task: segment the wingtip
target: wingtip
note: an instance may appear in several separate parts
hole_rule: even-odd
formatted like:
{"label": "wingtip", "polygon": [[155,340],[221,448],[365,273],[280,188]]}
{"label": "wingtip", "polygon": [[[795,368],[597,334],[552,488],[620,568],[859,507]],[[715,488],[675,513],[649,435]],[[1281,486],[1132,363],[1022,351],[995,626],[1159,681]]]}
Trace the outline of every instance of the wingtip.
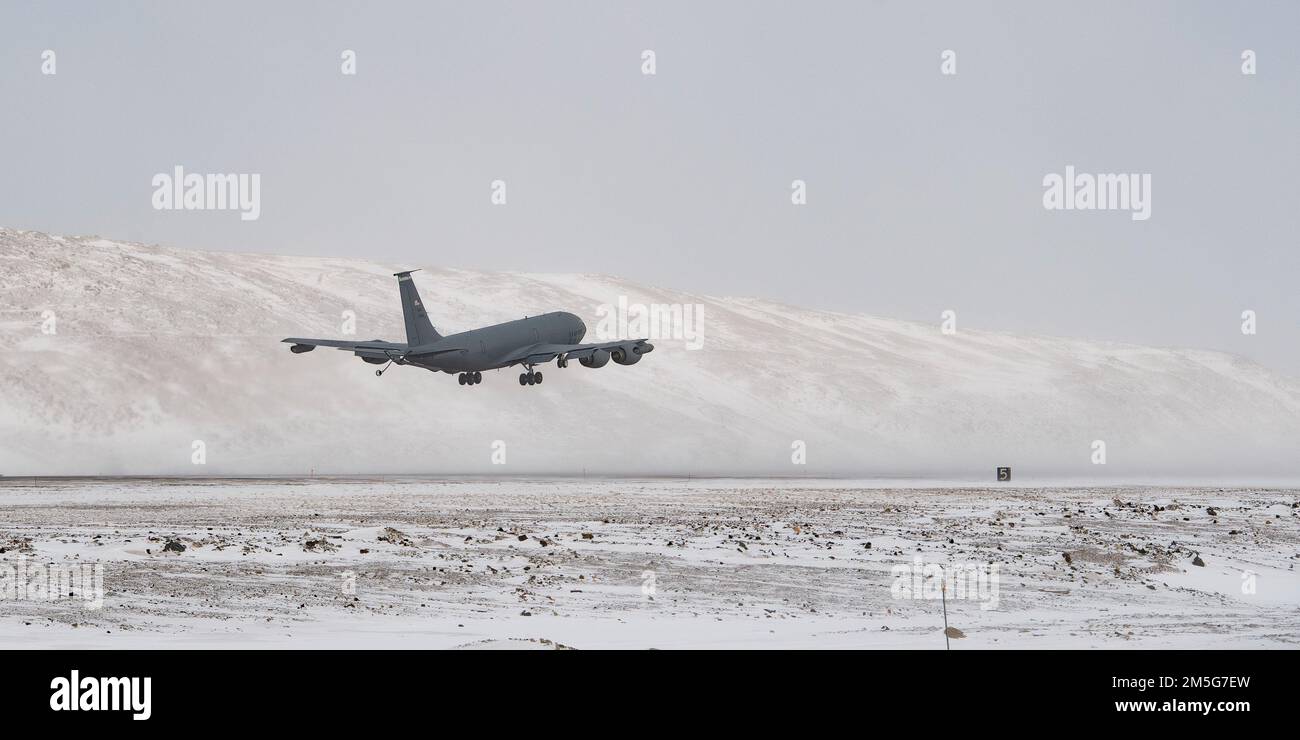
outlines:
{"label": "wingtip", "polygon": [[420,271],[420,268],[415,268],[413,269],[396,273],[392,275],[399,278],[408,276],[412,273],[416,271]]}

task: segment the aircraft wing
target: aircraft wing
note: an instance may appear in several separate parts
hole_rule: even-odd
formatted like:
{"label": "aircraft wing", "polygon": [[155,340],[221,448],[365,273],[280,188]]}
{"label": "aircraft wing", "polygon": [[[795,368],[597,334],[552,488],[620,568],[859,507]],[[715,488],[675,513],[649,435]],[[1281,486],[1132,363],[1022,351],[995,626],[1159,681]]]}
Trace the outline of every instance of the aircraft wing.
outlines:
{"label": "aircraft wing", "polygon": [[409,351],[406,344],[387,342],[379,340],[362,341],[348,340],[333,340],[302,338],[287,338],[281,341],[292,344],[290,350],[296,354],[312,351],[318,346],[329,347],[352,352],[359,357],[366,358],[370,361],[387,359],[391,360],[403,356]]}
{"label": "aircraft wing", "polygon": [[544,343],[528,346],[506,360],[507,364],[545,364],[560,355],[565,355],[566,359],[582,359],[588,357],[598,350],[609,350],[626,345],[645,345],[648,339],[630,339],[592,344],[550,344]]}
{"label": "aircraft wing", "polygon": [[[330,347],[349,351],[362,350],[373,350],[377,351],[394,350],[404,352],[408,349],[406,344],[387,342],[379,340],[362,341],[350,340],[333,340],[302,338],[286,338],[281,342],[290,343],[297,347]],[[308,349],[303,349],[298,352],[311,351]]]}

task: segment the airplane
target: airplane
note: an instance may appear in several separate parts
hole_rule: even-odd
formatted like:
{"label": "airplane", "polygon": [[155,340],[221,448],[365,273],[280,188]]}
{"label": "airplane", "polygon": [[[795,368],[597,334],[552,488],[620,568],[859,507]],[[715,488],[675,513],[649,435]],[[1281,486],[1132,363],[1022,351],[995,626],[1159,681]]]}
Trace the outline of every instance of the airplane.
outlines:
{"label": "airplane", "polygon": [[293,338],[282,339],[294,354],[309,352],[320,346],[350,351],[367,363],[385,365],[374,373],[379,377],[392,365],[410,365],[436,372],[459,373],[459,385],[470,386],[482,383],[482,371],[521,365],[527,370],[518,377],[521,387],[543,383],[543,374],[533,367],[555,360],[560,369],[576,358],[583,367],[600,368],[611,360],[620,365],[633,365],[655,348],[645,339],[616,341],[592,344],[580,344],[587,331],[584,322],[571,312],[553,312],[445,336],[440,335],[431,323],[411,276],[417,269],[397,273],[407,336],[406,344],[379,340],[364,341]]}

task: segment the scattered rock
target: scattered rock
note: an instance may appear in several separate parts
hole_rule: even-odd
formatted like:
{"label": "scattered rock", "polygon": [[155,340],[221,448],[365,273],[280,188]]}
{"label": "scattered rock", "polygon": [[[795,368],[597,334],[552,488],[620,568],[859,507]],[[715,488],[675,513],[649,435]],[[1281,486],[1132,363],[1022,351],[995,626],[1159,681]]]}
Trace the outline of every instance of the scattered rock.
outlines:
{"label": "scattered rock", "polygon": [[332,552],[339,549],[337,544],[330,542],[324,537],[307,540],[302,544],[304,551],[317,552]]}
{"label": "scattered rock", "polygon": [[386,527],[378,537],[378,541],[385,542],[396,545],[410,547],[414,547],[414,544],[407,535],[391,527]]}
{"label": "scattered rock", "polygon": [[14,551],[20,553],[30,553],[34,551],[31,538],[25,537],[13,537],[2,547],[0,547],[0,553],[4,553],[10,551]]}

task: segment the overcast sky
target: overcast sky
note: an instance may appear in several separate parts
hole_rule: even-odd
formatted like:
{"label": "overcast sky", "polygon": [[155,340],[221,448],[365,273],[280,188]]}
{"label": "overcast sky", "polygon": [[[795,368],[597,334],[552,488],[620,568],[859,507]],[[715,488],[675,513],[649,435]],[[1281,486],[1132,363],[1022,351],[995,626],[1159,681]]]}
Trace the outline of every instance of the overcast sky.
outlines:
{"label": "overcast sky", "polygon": [[[1300,376],[1300,68],[1298,3],[1146,2],[806,2],[562,3],[8,2],[0,9],[0,225],[207,249],[370,257],[403,264],[556,272],[604,272],[713,295],[754,295],[808,306],[935,322],[950,308],[961,326],[1229,350]],[[178,164],[193,172],[260,173],[261,218],[244,222],[236,212],[154,211],[152,177]],[[1043,206],[1043,177],[1069,165],[1084,173],[1143,173],[1151,175],[1151,218],[1136,222],[1127,211],[1048,211]],[[1241,312],[1257,311],[1258,335],[1241,334]],[[807,182],[807,205],[790,203],[794,179]],[[506,205],[490,203],[492,180],[506,181]],[[356,76],[340,72],[344,49],[356,51]],[[945,49],[956,52],[956,75],[940,73]],[[655,50],[656,75],[641,74],[645,49]],[[55,51],[56,75],[42,74],[42,52]],[[1243,75],[1241,54],[1254,50],[1257,74]]]}

